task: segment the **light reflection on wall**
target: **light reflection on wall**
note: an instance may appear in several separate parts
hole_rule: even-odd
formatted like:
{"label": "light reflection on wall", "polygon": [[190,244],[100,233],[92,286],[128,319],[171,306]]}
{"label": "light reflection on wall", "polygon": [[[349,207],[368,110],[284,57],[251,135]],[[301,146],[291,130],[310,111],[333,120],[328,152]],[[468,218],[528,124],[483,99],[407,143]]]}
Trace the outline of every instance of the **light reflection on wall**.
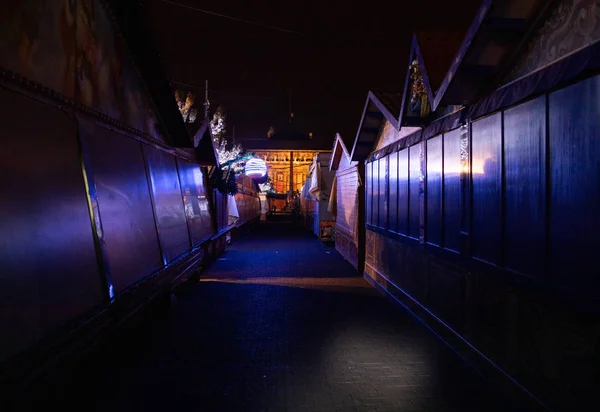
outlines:
{"label": "light reflection on wall", "polygon": [[185,207],[185,213],[188,219],[193,220],[194,218],[194,212],[193,207],[191,203],[188,199],[188,196],[183,196],[183,199]]}
{"label": "light reflection on wall", "polygon": [[197,187],[202,187],[204,186],[203,181],[203,177],[200,168],[196,167],[193,170],[193,178],[195,183]]}
{"label": "light reflection on wall", "polygon": [[[472,175],[484,175],[484,165],[487,160],[493,158],[489,154],[486,159],[472,159]],[[458,165],[452,165],[452,167],[446,166],[444,169],[444,174],[449,175],[455,174],[468,173],[469,169],[468,165],[463,167],[455,167]],[[442,173],[442,170],[434,166],[430,165],[429,169],[429,173]]]}

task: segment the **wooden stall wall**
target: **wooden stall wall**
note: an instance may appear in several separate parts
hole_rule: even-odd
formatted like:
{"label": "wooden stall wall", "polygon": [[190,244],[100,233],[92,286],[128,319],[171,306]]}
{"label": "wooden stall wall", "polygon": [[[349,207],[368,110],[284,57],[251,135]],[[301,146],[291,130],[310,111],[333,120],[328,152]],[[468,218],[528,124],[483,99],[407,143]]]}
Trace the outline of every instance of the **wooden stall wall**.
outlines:
{"label": "wooden stall wall", "polygon": [[215,210],[215,215],[216,227],[217,233],[227,230],[229,226],[229,220],[228,199],[228,195],[222,193],[216,189],[213,189],[213,202]]}
{"label": "wooden stall wall", "polygon": [[0,341],[0,362],[41,339],[51,331],[80,316],[106,301],[106,291],[102,272],[98,267],[77,135],[77,119],[64,111],[9,90],[0,89],[0,138],[2,145],[0,152],[0,194],[0,291],[0,328],[3,332]]}
{"label": "wooden stall wall", "polygon": [[[151,146],[144,145],[144,152],[147,160],[147,164],[153,197],[157,229],[159,237],[163,264],[167,265],[189,250],[191,241],[185,209],[188,195],[182,189],[178,172],[178,159],[168,153]],[[205,213],[209,218],[207,203],[204,199],[204,207]],[[195,218],[189,215],[190,223]],[[179,165],[184,161],[179,159]]]}
{"label": "wooden stall wall", "polygon": [[229,220],[229,206],[228,208],[229,194],[223,193],[216,189],[212,189],[212,209],[214,212],[213,224],[216,230],[214,238],[210,244],[208,250],[209,256],[213,259],[220,255],[225,250],[227,242],[227,237],[230,236],[233,225],[230,225]]}
{"label": "wooden stall wall", "polygon": [[[600,75],[545,94],[504,110],[476,119],[468,119],[465,126],[433,136],[425,141],[366,163],[367,242],[365,274],[386,289],[419,307],[470,343],[540,400],[562,411],[575,403],[596,402],[600,387],[595,377],[600,371],[600,321],[598,307],[600,284],[595,265],[600,227],[600,117]],[[424,163],[418,158],[421,149],[426,154]],[[423,236],[419,237],[420,221],[423,225]]]}
{"label": "wooden stall wall", "polygon": [[89,166],[92,171],[102,224],[103,240],[110,265],[110,273],[115,294],[120,292],[158,269],[163,265],[154,216],[141,142],[127,138],[100,125],[87,123],[84,119],[80,124],[80,136],[90,160]]}
{"label": "wooden stall wall", "polygon": [[238,221],[236,222],[236,226],[239,227],[260,218],[261,212],[260,200],[258,194],[257,186],[254,184],[252,179],[246,175],[240,175],[238,178],[238,192],[235,196],[235,201],[238,209],[239,217]]}
{"label": "wooden stall wall", "polygon": [[359,202],[360,196],[359,189],[361,182],[358,165],[353,166],[341,165],[336,174],[336,188],[337,194],[336,205],[335,236],[335,246],[337,251],[359,271],[362,271],[364,263],[359,250]]}
{"label": "wooden stall wall", "polygon": [[192,245],[195,247],[200,245],[216,234],[211,207],[209,199],[210,189],[208,189],[206,184],[207,178],[206,170],[193,162],[183,159],[177,159],[177,163],[179,174],[179,181],[183,198],[184,209]]}
{"label": "wooden stall wall", "polygon": [[[0,381],[31,373],[45,361],[58,359],[57,353],[80,352],[84,336],[99,336],[99,330],[109,325],[119,324],[145,303],[170,290],[173,284],[191,275],[203,261],[205,244],[215,233],[205,187],[205,172],[190,154],[167,146],[147,91],[121,38],[117,35],[104,2],[44,2],[44,7],[30,0],[13,3],[0,17],[0,105],[0,167],[4,172],[0,177],[0,279],[0,363]],[[79,44],[83,38],[92,39],[91,43]]]}
{"label": "wooden stall wall", "polygon": [[[335,172],[329,169],[329,165],[331,160],[331,152],[322,151],[317,154],[309,171],[309,175],[301,195],[303,199],[305,215],[305,227],[312,232],[322,241],[332,241],[335,222],[332,214],[329,210],[329,204]],[[313,190],[312,194],[308,190]]]}
{"label": "wooden stall wall", "polygon": [[[3,295],[1,325],[6,334],[0,346],[0,361],[24,350],[51,333],[102,308],[147,278],[173,265],[176,260],[209,239],[214,233],[208,202],[204,194],[204,176],[200,166],[111,126],[102,121],[80,113],[71,114],[49,103],[24,95],[18,90],[2,89],[0,93],[0,116],[3,126],[1,134],[4,149],[0,161],[6,177],[0,188],[4,200],[2,214],[12,218],[3,220],[0,232],[2,243],[0,287]],[[8,176],[21,175],[20,183]],[[24,113],[36,116],[33,123]]]}
{"label": "wooden stall wall", "polygon": [[305,228],[317,236],[318,231],[319,211],[319,202],[309,197],[306,200],[305,224]]}
{"label": "wooden stall wall", "polygon": [[[310,194],[309,190],[312,184],[312,173],[316,173],[313,166],[311,167],[301,194],[301,202],[302,212],[304,216],[303,220],[305,228],[316,235],[318,234],[319,208],[319,202]],[[310,172],[311,168],[313,172]]]}

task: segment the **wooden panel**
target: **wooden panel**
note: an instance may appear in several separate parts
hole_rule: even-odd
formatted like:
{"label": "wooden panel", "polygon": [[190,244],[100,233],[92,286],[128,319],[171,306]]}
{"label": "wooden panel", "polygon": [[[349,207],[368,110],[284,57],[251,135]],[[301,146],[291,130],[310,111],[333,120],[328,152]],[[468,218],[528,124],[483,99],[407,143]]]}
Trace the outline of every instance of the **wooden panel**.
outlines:
{"label": "wooden panel", "polygon": [[380,217],[379,212],[379,200],[380,202],[379,189],[380,182],[379,173],[379,160],[376,160],[372,162],[372,172],[372,225],[379,226]]}
{"label": "wooden panel", "polygon": [[388,162],[388,156],[379,159],[379,187],[378,191],[379,195],[378,227],[382,229],[387,229],[388,223],[388,213],[387,194],[388,188],[387,184]]}
{"label": "wooden panel", "polygon": [[[217,231],[224,229],[228,224],[229,215],[228,210],[228,195],[222,193],[215,189],[213,189],[212,192],[213,199],[213,203],[215,207],[215,211],[217,226]],[[203,218],[203,224],[206,224],[206,219]],[[206,226],[203,228],[206,229]]]}
{"label": "wooden panel", "polygon": [[358,269],[358,253],[357,246],[354,240],[352,235],[348,233],[342,228],[336,226],[335,245],[336,249],[354,268]]}
{"label": "wooden panel", "polygon": [[375,267],[376,263],[375,261],[376,257],[375,252],[375,232],[367,229],[365,235],[365,265]]}
{"label": "wooden panel", "polygon": [[398,232],[398,153],[396,152],[389,155],[388,176],[389,183],[388,184],[389,191],[388,200],[388,229],[393,232]]}
{"label": "wooden panel", "polygon": [[461,190],[460,174],[461,176],[460,139],[460,130],[456,129],[444,134],[444,157],[444,177],[443,181],[444,189],[444,215],[443,219],[444,231],[444,247],[458,252],[460,248],[460,233],[461,213],[460,204]]}
{"label": "wooden panel", "polygon": [[502,161],[501,144],[502,122],[501,112],[472,123],[472,180],[473,184],[472,193],[472,235],[471,248],[474,256],[488,262],[499,264],[501,259],[501,221],[502,217],[501,208],[502,197],[501,192]]}
{"label": "wooden panel", "polygon": [[419,240],[420,234],[420,216],[421,198],[420,194],[421,182],[421,161],[420,157],[421,146],[419,144],[409,147],[409,236]]}
{"label": "wooden panel", "polygon": [[460,332],[463,328],[464,322],[463,317],[464,315],[463,308],[465,300],[464,275],[460,270],[454,270],[443,261],[429,255],[427,261],[428,265],[427,300],[427,306],[431,309],[442,319],[449,324],[455,330]]}
{"label": "wooden panel", "polygon": [[350,171],[346,170],[342,173],[338,172],[336,175],[337,183],[337,209],[336,224],[340,227],[342,227],[351,234],[356,237],[358,213],[358,199],[357,195],[358,185],[358,170],[354,166]]}
{"label": "wooden panel", "polygon": [[442,148],[442,135],[427,140],[427,211],[426,238],[427,242],[436,245],[442,245]]}
{"label": "wooden panel", "polygon": [[95,124],[93,128],[83,131],[88,145],[98,197],[99,207],[113,284],[116,292],[125,289],[161,267],[162,261],[150,196],[141,143]]}
{"label": "wooden panel", "polygon": [[372,192],[373,188],[372,179],[372,163],[367,163],[365,166],[365,220],[366,224],[371,225],[373,221],[372,218]]}
{"label": "wooden panel", "polygon": [[235,223],[238,227],[250,221],[259,217],[261,213],[260,210],[260,202],[257,195],[248,194],[239,192],[234,196],[234,200],[238,210],[239,218]]}
{"label": "wooden panel", "polygon": [[3,143],[0,152],[0,192],[2,196],[0,203],[0,315],[0,360],[5,359],[37,341],[52,329],[62,325],[100,303],[107,294],[98,267],[77,139],[77,123],[73,117],[34,100],[5,90],[0,90],[0,139]]}
{"label": "wooden panel", "polygon": [[161,248],[167,264],[191,248],[190,239],[186,220],[175,158],[169,154],[146,145],[145,150],[151,182],[155,205],[155,210]]}
{"label": "wooden panel", "polygon": [[598,235],[600,231],[600,97],[600,77],[597,76],[551,94],[549,104],[549,137],[551,181],[550,214],[550,255],[553,278],[559,284],[570,289],[577,289],[598,295],[599,285],[598,270],[594,263],[597,256],[600,244]]}
{"label": "wooden panel", "polygon": [[193,245],[195,246],[207,238],[214,234],[211,212],[206,192],[204,186],[204,177],[200,166],[180,159],[177,160],[178,166],[180,183],[184,202],[185,212],[188,223]]}
{"label": "wooden panel", "polygon": [[408,235],[409,187],[409,172],[408,149],[405,149],[398,152],[398,227],[398,233]]}
{"label": "wooden panel", "polygon": [[533,276],[540,276],[545,259],[545,171],[546,157],[545,153],[546,129],[546,97],[544,96],[506,111],[504,123],[505,189],[505,236],[504,240],[505,250],[505,266],[520,272]]}

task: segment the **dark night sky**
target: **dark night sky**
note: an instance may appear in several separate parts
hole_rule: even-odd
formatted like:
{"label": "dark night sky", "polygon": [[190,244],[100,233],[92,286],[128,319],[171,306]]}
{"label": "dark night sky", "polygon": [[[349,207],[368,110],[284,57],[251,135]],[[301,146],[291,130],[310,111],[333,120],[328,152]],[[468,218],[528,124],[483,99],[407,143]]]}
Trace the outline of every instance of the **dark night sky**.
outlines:
{"label": "dark night sky", "polygon": [[424,0],[395,2],[394,8],[385,5],[391,2],[360,1],[351,6],[348,1],[320,1],[312,0],[301,2],[249,1],[244,2],[227,0],[209,2],[200,0],[175,0],[171,1],[213,12],[301,33],[295,34],[257,26],[196,11],[159,0],[146,0],[148,21],[174,86],[179,82],[202,86],[208,78],[212,108],[219,104],[224,106],[228,114],[228,136],[234,124],[236,138],[264,137],[270,125],[278,129],[287,122],[289,89],[292,95],[292,105],[297,123],[305,132],[312,131],[316,138],[331,142],[336,131],[348,137],[355,135],[368,89],[400,91],[403,86],[412,32],[419,29],[468,27],[481,0],[453,2],[446,0]]}

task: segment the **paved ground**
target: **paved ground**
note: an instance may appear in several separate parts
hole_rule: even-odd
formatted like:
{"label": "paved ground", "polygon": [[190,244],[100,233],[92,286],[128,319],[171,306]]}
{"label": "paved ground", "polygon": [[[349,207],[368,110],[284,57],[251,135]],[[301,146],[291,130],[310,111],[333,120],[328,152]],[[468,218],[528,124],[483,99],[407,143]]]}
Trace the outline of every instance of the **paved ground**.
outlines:
{"label": "paved ground", "polygon": [[172,301],[171,309],[159,313],[120,350],[112,352],[108,358],[86,364],[66,378],[49,383],[48,398],[38,404],[38,410],[61,410],[70,405],[81,411],[298,411],[506,411],[514,409],[501,401],[480,378],[475,375],[423,327],[372,289],[335,251],[288,223],[269,223],[232,245],[225,254],[206,271],[200,282]]}

